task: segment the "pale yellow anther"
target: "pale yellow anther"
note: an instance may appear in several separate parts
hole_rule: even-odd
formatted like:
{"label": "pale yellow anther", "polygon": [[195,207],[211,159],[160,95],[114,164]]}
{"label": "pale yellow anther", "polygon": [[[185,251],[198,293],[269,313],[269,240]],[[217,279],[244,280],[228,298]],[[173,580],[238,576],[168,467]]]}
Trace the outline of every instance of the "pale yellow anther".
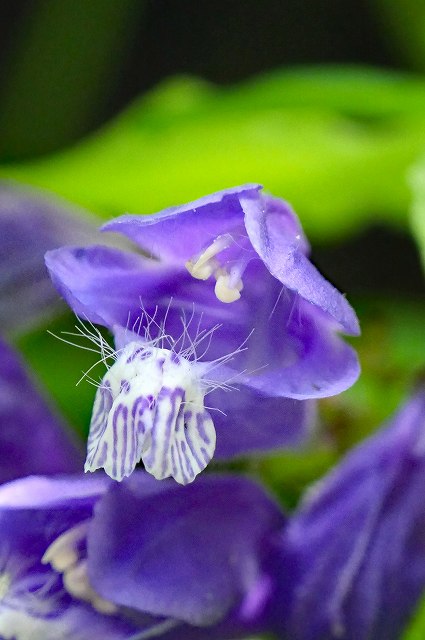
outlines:
{"label": "pale yellow anther", "polygon": [[216,255],[228,247],[229,247],[233,240],[231,235],[226,234],[216,238],[201,254],[188,260],[185,265],[190,274],[197,279],[206,280],[219,269],[220,266],[218,262],[215,258]]}
{"label": "pale yellow anther", "polygon": [[63,572],[76,563],[79,557],[78,550],[78,543],[83,540],[87,532],[88,521],[84,521],[70,529],[61,535],[48,547],[41,560],[42,564],[50,564],[57,572]]}
{"label": "pale yellow anther", "polygon": [[87,561],[81,560],[78,548],[79,543],[86,537],[90,520],[86,520],[73,527],[62,534],[48,547],[41,560],[42,564],[49,564],[57,571],[62,574],[63,583],[66,590],[74,597],[89,603],[97,610],[102,613],[107,615],[114,614],[118,610],[117,606],[113,603],[104,599],[94,590],[89,581],[87,570]]}
{"label": "pale yellow anther", "polygon": [[97,594],[90,584],[88,577],[86,561],[82,561],[63,574],[63,582],[66,589],[71,595],[78,599],[82,600],[91,604],[95,609],[104,614],[111,615],[117,612],[118,608],[114,603],[106,600]]}
{"label": "pale yellow anther", "polygon": [[106,615],[112,615],[118,612],[118,606],[111,602],[102,598],[102,597],[95,595],[91,601],[91,606],[99,612]]}
{"label": "pale yellow anther", "polygon": [[78,599],[81,599],[89,602],[94,592],[88,581],[86,562],[79,562],[63,574],[63,582],[66,589],[71,595]]}
{"label": "pale yellow anther", "polygon": [[243,283],[240,278],[233,286],[229,286],[230,275],[226,273],[220,273],[217,277],[215,288],[215,294],[218,299],[222,302],[227,303],[231,303],[237,301],[241,296],[240,292],[243,288]]}
{"label": "pale yellow anther", "polygon": [[213,258],[206,261],[202,259],[202,255],[195,263],[191,260],[186,262],[185,267],[194,278],[201,280],[207,280],[219,267],[218,262]]}

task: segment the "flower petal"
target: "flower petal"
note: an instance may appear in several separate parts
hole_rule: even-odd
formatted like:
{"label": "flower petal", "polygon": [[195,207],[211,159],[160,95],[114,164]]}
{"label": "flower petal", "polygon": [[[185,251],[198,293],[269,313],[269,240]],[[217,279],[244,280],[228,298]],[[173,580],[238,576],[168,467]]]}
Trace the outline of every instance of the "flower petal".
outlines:
{"label": "flower petal", "polygon": [[147,434],[149,445],[143,453],[142,457],[146,470],[159,480],[171,476],[179,483],[183,485],[193,481],[198,474],[206,467],[214,454],[216,439],[216,434],[213,422],[208,412],[204,410],[203,404],[197,406],[193,403],[187,406],[183,403],[185,396],[182,389],[164,386],[157,399],[156,408],[151,430]]}
{"label": "flower petal", "polygon": [[[271,397],[244,385],[237,385],[237,389],[233,392],[218,390],[207,396],[207,404],[212,407],[219,407],[223,413],[212,411],[217,435],[217,444],[215,454],[215,459],[229,459],[233,457],[263,453],[274,450],[299,447],[306,443],[311,435],[315,421],[315,402],[299,401],[291,398]],[[237,429],[231,426],[237,424]]]}
{"label": "flower petal", "polygon": [[[64,249],[48,254],[47,263],[76,312],[94,321],[100,321],[114,329],[118,349],[138,337],[129,329],[123,329],[120,324],[139,329],[146,324],[136,322],[141,313],[139,295],[143,298],[143,308],[154,317],[157,309],[156,323],[167,317],[165,332],[175,340],[177,350],[196,341],[199,328],[209,330],[222,323],[221,327],[215,329],[210,340],[200,345],[198,353],[207,348],[204,358],[212,361],[234,352],[226,376],[219,381],[217,368],[206,375],[214,382],[229,382],[237,388],[225,392],[217,391],[207,395],[207,404],[214,410],[212,417],[217,428],[217,455],[221,457],[301,444],[310,434],[311,409],[294,401],[336,394],[354,383],[359,373],[359,366],[354,350],[335,333],[334,322],[321,310],[285,288],[270,275],[261,261],[253,261],[248,268],[244,297],[231,305],[222,305],[203,283],[193,279],[185,272],[170,271],[155,262],[104,247],[86,249]],[[190,336],[190,341],[184,345],[179,341],[181,336]],[[187,321],[182,324],[182,313],[186,312]],[[103,456],[100,447],[96,455]]]}
{"label": "flower petal", "polygon": [[108,222],[101,228],[105,231],[113,231],[123,234],[135,242],[152,256],[177,265],[183,266],[185,262],[198,253],[214,239],[229,228],[243,223],[243,214],[239,201],[242,196],[256,193],[261,187],[255,184],[248,184],[239,187],[235,187],[212,194],[190,203],[166,209],[154,215],[125,215]]}
{"label": "flower petal", "polygon": [[345,637],[363,640],[374,638],[397,640],[425,587],[425,509],[423,495],[425,479],[425,391],[420,391],[400,411],[389,425],[360,445],[311,491],[283,534],[281,552],[281,591],[277,606],[282,631],[295,640],[320,640]]}
{"label": "flower petal", "polygon": [[0,187],[0,323],[3,333],[20,330],[38,321],[54,310],[57,303],[55,292],[45,272],[43,255],[46,251],[65,243],[94,241],[95,228],[80,211],[67,207],[60,201],[42,196],[35,190],[19,188],[3,183]]}
{"label": "flower petal", "polygon": [[256,251],[266,265],[272,275],[289,289],[295,292],[309,302],[319,307],[338,323],[339,327],[348,334],[358,335],[360,331],[358,321],[355,313],[343,295],[321,275],[305,255],[305,246],[302,236],[282,233],[282,218],[286,220],[290,211],[289,206],[281,200],[257,194],[253,196],[250,194],[241,198],[241,204],[245,213],[245,225],[250,239]]}
{"label": "flower petal", "polygon": [[[320,309],[309,304],[302,298],[290,292],[284,292],[276,303],[272,317],[261,327],[256,328],[252,340],[247,341],[248,357],[259,364],[263,358],[263,367],[257,374],[237,376],[236,380],[248,385],[269,396],[284,396],[301,400],[335,395],[352,386],[359,376],[360,368],[356,353],[334,330],[328,316]],[[265,345],[261,354],[256,352],[261,344]]]}
{"label": "flower petal", "polygon": [[165,615],[197,625],[209,625],[224,617],[256,583],[262,574],[262,562],[266,549],[266,538],[282,527],[283,519],[277,507],[255,483],[241,478],[202,476],[193,484],[183,487],[164,481],[158,496],[156,487],[153,495],[149,495],[149,487],[158,484],[145,474],[136,473],[112,489],[98,505],[88,540],[89,575],[94,588],[105,598],[112,598],[120,604],[142,610],[155,615]]}
{"label": "flower petal", "polygon": [[[190,321],[196,307],[204,314],[204,324],[207,328],[221,322],[240,323],[238,309],[231,309],[232,305],[224,305],[218,302],[212,290],[190,276],[186,269],[178,270],[138,255],[103,246],[92,246],[87,248],[67,247],[48,252],[45,257],[46,263],[55,286],[78,316],[112,328],[117,324],[130,329],[143,326],[139,322],[145,310],[151,319],[157,312],[161,321],[167,311],[167,322],[166,329],[177,338],[183,333],[182,314]],[[197,321],[193,320],[192,325],[196,329]]]}
{"label": "flower petal", "polygon": [[40,473],[44,474],[67,473],[79,470],[82,464],[82,453],[72,439],[71,435],[50,410],[32,383],[17,355],[0,339],[0,482],[4,482],[21,476]]}
{"label": "flower petal", "polygon": [[[87,248],[64,247],[60,249],[47,252],[45,258],[46,264],[54,284],[77,315],[95,322],[109,326],[116,324],[127,326],[129,313],[137,308],[140,314],[140,296],[149,282],[154,288],[157,281],[161,283],[166,280],[167,271],[157,263],[137,255],[103,246],[92,246]],[[161,290],[157,290],[159,299],[161,296]]]}
{"label": "flower petal", "polygon": [[0,509],[35,510],[45,509],[50,510],[80,505],[84,506],[91,505],[107,490],[111,482],[106,476],[90,476],[72,475],[52,478],[41,476],[32,476],[16,480],[5,484],[0,487]]}
{"label": "flower petal", "polygon": [[[103,616],[86,603],[72,598],[65,590],[60,574],[42,560],[47,549],[60,536],[82,522],[88,522],[93,513],[93,506],[110,483],[104,478],[72,476],[59,478],[31,477],[0,486],[0,565],[2,584],[2,591],[0,603],[0,633],[2,638],[19,638],[23,640],[90,640],[94,637],[101,637],[110,640],[124,640],[136,631],[136,627],[115,615]],[[152,626],[152,619],[147,625]]]}

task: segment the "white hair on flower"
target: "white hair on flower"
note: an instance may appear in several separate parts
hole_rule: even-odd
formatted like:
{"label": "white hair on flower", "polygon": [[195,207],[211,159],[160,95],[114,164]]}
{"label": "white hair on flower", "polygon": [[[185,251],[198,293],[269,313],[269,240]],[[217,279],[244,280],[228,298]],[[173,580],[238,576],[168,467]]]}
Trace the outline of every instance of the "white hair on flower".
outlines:
{"label": "white hair on flower", "polygon": [[[189,484],[205,468],[213,456],[216,442],[215,427],[209,411],[214,409],[205,405],[205,396],[214,389],[233,389],[230,383],[233,378],[221,380],[214,375],[214,370],[225,364],[244,349],[245,342],[233,352],[212,361],[205,361],[214,334],[220,324],[208,329],[201,329],[202,315],[199,319],[192,338],[189,331],[195,317],[194,310],[188,320],[182,315],[182,334],[175,340],[165,331],[169,305],[161,323],[156,322],[157,308],[151,316],[144,310],[130,329],[116,328],[124,347],[114,350],[105,340],[99,330],[90,323],[86,325],[80,319],[75,332],[66,335],[87,338],[94,347],[75,345],[99,353],[100,359],[85,372],[79,382],[99,363],[105,364],[108,370],[99,383],[89,379],[97,387],[89,433],[85,471],[94,471],[102,467],[111,478],[119,481],[131,474],[139,461],[143,462],[146,470],[159,480],[172,476],[179,484]],[[73,345],[70,340],[59,338]]]}

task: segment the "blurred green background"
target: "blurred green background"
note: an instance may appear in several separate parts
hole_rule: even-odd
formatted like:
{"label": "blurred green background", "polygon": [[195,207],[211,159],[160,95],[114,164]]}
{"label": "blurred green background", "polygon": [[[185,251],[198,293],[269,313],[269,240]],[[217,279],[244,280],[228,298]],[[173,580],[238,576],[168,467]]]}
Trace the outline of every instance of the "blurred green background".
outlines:
{"label": "blurred green background", "polygon": [[[314,263],[348,296],[359,315],[364,334],[354,342],[362,360],[363,376],[349,392],[321,403],[319,434],[308,450],[239,464],[264,478],[291,507],[306,485],[324,472],[342,452],[376,428],[407,394],[425,366],[425,291],[420,256],[425,247],[425,4],[420,0],[309,0],[217,1],[213,3],[176,0],[28,0],[0,4],[0,178],[32,185],[95,214],[101,220],[126,212],[149,213],[240,183],[258,181],[275,194],[292,202],[312,243]],[[45,331],[73,330],[74,318],[65,312],[29,332],[13,331],[8,337],[18,345],[58,406],[80,433],[87,433],[94,390],[89,384],[74,385],[93,360],[88,353],[64,345]]]}

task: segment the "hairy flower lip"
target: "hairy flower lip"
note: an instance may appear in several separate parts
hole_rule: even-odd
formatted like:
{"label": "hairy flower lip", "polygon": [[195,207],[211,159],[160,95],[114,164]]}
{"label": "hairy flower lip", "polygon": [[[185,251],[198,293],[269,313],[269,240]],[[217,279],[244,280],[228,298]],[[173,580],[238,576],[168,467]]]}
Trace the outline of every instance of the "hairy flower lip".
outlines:
{"label": "hairy flower lip", "polygon": [[142,459],[146,470],[159,480],[171,476],[182,485],[191,482],[206,466],[213,456],[216,439],[214,425],[210,415],[204,406],[204,397],[207,390],[201,383],[202,373],[208,370],[205,363],[192,362],[181,354],[157,345],[158,341],[143,342],[139,339],[130,341],[119,351],[115,361],[104,376],[97,390],[90,427],[85,471],[93,471],[102,467],[110,477],[119,481],[133,472],[137,463]]}

